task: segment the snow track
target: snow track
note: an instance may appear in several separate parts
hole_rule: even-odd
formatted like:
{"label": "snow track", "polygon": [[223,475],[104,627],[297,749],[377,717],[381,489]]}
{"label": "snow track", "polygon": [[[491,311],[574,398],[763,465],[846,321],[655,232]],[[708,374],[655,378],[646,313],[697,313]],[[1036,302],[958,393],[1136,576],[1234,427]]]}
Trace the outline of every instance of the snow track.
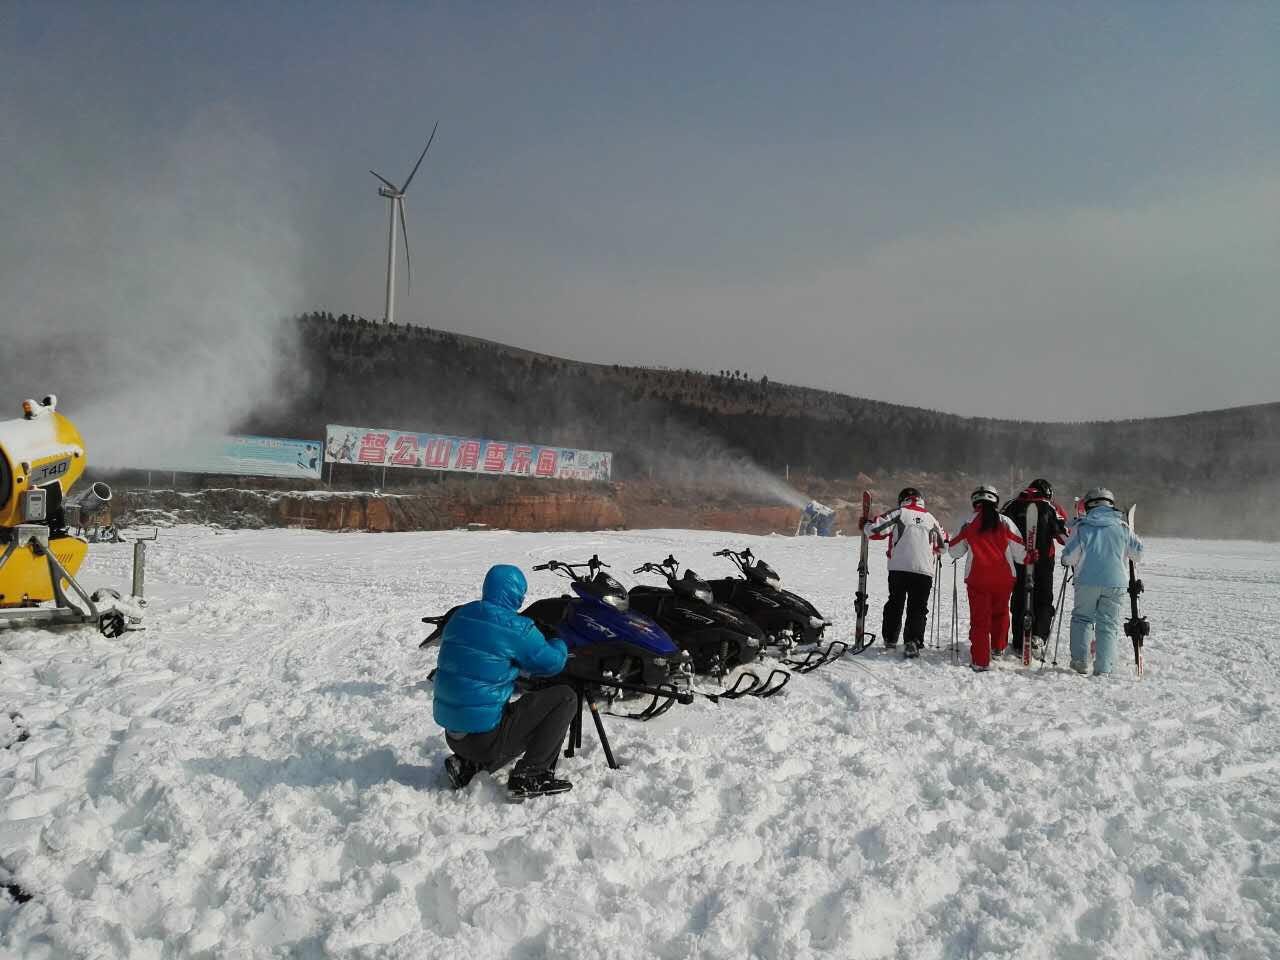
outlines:
{"label": "snow track", "polygon": [[[1145,678],[1135,683],[1127,653],[1109,681],[1004,663],[983,676],[953,665],[945,648],[908,663],[878,648],[795,678],[779,697],[679,707],[650,724],[605,720],[623,770],[609,771],[588,723],[582,755],[561,765],[576,786],[565,796],[507,805],[502,776],[481,775],[461,794],[446,789],[443,738],[432,722],[421,616],[472,598],[489,563],[601,557],[630,585],[629,569],[670,552],[708,577],[729,572],[712,550],[748,544],[837,623],[830,637],[850,636],[857,541],[747,537],[677,531],[582,534],[446,533],[378,535],[167,530],[150,552],[148,629],[111,642],[89,631],[0,631],[0,884],[14,882],[33,897],[21,905],[0,890],[0,957],[492,957],[1031,958],[1280,957],[1280,557],[1272,544],[1149,541],[1144,610],[1152,624]],[[127,580],[127,547],[94,547],[88,586]],[[884,595],[883,556],[872,551],[872,630]],[[531,574],[533,596],[559,592],[555,577]],[[948,582],[941,611],[944,634],[950,621]]]}

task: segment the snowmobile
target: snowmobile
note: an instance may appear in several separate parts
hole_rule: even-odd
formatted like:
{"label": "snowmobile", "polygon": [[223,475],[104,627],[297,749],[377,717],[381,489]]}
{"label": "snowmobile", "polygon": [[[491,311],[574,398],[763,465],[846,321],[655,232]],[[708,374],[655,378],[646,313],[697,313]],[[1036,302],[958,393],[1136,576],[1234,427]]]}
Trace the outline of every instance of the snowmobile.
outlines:
{"label": "snowmobile", "polygon": [[[721,681],[732,670],[757,659],[765,640],[761,628],[735,608],[715,601],[710,585],[689,568],[679,575],[679,563],[670,555],[660,563],[645,563],[634,570],[634,574],[649,573],[664,577],[666,588],[644,584],[633,587],[629,592],[630,608],[648,615],[670,634],[677,644],[691,656],[693,672],[714,676]],[[764,681],[757,672],[747,669],[738,673],[731,686],[718,695],[731,698],[746,694],[767,697],[779,692],[790,678],[785,670],[773,669]]]}
{"label": "snowmobile", "polygon": [[813,605],[803,598],[782,588],[780,576],[766,563],[755,557],[749,548],[739,552],[727,549],[714,552],[714,556],[727,558],[737,566],[742,576],[709,581],[716,602],[737,608],[763,630],[767,644],[778,648],[785,656],[797,645],[812,645],[798,660],[786,659],[782,661],[802,672],[807,672],[839,657],[849,646],[841,641],[832,641],[825,647],[819,647],[824,631],[832,622],[822,616]]}
{"label": "snowmobile", "polygon": [[[546,637],[562,639],[569,649],[569,659],[563,672],[552,678],[537,678],[528,685],[563,682],[589,686],[601,699],[611,703],[625,699],[627,694],[650,696],[648,704],[637,712],[620,714],[632,719],[649,720],[666,712],[676,702],[691,703],[692,659],[650,618],[630,611],[628,594],[619,582],[603,571],[609,566],[594,556],[587,562],[572,564],[554,560],[533,566],[534,571],[554,571],[569,580],[574,594],[537,600],[520,612],[534,622]],[[435,631],[420,645],[424,647],[438,639],[457,606],[440,617],[424,617],[422,622],[434,625]]]}

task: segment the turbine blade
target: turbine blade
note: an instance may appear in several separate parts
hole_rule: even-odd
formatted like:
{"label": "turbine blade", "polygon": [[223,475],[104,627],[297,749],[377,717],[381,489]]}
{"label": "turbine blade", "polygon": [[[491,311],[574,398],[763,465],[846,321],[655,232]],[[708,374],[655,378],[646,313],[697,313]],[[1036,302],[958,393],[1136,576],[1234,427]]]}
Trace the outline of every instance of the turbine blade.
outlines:
{"label": "turbine blade", "polygon": [[399,189],[391,182],[374,171],[370,170],[369,172],[389,188],[394,191]]}
{"label": "turbine blade", "polygon": [[425,147],[404,185],[399,191],[403,192],[407,191],[410,183],[416,174],[434,138],[438,125],[438,121],[433,125],[433,129]]}
{"label": "turbine blade", "polygon": [[404,241],[406,265],[407,293],[411,292],[411,266],[407,226],[403,197],[399,197],[398,200],[400,215],[400,219]]}

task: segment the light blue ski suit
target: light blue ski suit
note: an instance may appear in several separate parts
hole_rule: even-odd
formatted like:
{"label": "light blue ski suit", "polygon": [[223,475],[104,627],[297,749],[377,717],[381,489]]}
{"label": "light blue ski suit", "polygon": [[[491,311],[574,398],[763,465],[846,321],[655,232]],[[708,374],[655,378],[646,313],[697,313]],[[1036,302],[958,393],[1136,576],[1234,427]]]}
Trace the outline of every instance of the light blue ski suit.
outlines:
{"label": "light blue ski suit", "polygon": [[1129,580],[1128,561],[1140,562],[1143,555],[1143,543],[1129,528],[1120,512],[1110,505],[1102,504],[1091,509],[1075,526],[1063,549],[1062,563],[1075,568],[1074,606],[1072,611],[1070,644],[1072,660],[1087,663],[1089,659],[1089,635],[1092,628],[1096,641],[1095,675],[1111,674],[1115,657],[1124,597]]}

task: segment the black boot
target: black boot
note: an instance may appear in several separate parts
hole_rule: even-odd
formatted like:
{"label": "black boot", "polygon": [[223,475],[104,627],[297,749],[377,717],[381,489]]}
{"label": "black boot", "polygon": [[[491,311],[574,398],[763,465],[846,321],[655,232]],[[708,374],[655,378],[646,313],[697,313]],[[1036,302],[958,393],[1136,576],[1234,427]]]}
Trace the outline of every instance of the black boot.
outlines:
{"label": "black boot", "polygon": [[465,788],[480,769],[480,765],[457,755],[451,755],[445,761],[446,772],[453,789],[458,790]]}
{"label": "black boot", "polygon": [[572,785],[568,780],[557,779],[552,771],[530,771],[523,773],[512,772],[508,779],[508,788],[510,796],[514,799],[519,799],[563,793],[571,789]]}
{"label": "black boot", "polygon": [[907,640],[904,645],[903,656],[905,658],[917,658],[919,655],[919,646],[913,641]]}

